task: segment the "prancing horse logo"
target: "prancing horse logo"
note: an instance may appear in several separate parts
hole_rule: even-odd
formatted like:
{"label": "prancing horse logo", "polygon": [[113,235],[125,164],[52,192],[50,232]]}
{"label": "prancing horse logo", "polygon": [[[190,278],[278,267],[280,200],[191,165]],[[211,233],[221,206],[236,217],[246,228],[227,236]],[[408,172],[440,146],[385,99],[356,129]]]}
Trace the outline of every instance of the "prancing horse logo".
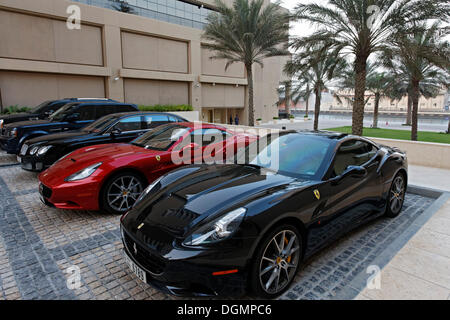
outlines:
{"label": "prancing horse logo", "polygon": [[320,193],[318,189],[316,189],[312,192],[314,192],[314,194],[318,201],[320,198]]}

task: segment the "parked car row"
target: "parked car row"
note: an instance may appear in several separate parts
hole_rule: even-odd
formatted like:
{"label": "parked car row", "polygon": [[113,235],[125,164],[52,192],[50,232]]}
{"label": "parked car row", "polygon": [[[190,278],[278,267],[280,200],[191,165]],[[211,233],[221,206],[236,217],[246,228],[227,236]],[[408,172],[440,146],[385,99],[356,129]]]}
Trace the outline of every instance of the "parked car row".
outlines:
{"label": "parked car row", "polygon": [[[264,298],[273,298],[284,292],[292,282],[301,262],[349,231],[380,216],[395,217],[401,212],[407,186],[407,157],[401,150],[377,144],[365,138],[330,132],[284,131],[261,138],[251,135],[237,133],[219,125],[190,123],[180,117],[166,113],[138,112],[134,106],[113,101],[81,101],[77,100],[63,106],[45,121],[35,120],[5,124],[0,141],[2,148],[17,154],[23,170],[42,171],[39,176],[39,194],[46,205],[63,209],[101,210],[121,215],[120,224],[126,263],[141,280],[171,294],[204,296],[239,295],[249,292]],[[30,136],[30,132],[39,133],[39,137]],[[176,159],[188,159],[191,164]]]}

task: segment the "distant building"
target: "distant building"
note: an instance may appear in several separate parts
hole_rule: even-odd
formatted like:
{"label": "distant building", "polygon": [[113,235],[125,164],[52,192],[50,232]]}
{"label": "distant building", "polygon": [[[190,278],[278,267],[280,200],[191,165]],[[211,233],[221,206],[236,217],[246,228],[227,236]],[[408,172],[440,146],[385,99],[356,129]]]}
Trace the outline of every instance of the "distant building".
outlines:
{"label": "distant building", "polygon": [[[436,97],[427,99],[423,97],[419,98],[419,112],[442,112],[446,110],[446,105],[448,108],[448,93],[446,90],[442,90]],[[340,90],[335,93],[340,97],[340,102],[334,95],[330,110],[341,111],[352,110],[354,95],[353,90]],[[379,104],[379,111],[402,112],[407,112],[407,98],[406,96],[399,100],[392,100],[387,97],[381,97]],[[365,97],[367,101],[365,107],[365,111],[373,112],[375,103],[374,94],[366,90]]]}

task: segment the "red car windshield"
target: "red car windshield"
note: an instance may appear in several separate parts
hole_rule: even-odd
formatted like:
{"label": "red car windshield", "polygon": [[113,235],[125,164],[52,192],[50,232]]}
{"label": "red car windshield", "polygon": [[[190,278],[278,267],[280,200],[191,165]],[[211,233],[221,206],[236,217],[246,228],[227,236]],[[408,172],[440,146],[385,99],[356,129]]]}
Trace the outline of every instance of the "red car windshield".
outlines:
{"label": "red car windshield", "polygon": [[184,135],[190,130],[190,128],[179,125],[170,124],[157,127],[154,129],[149,131],[145,134],[139,137],[132,142],[132,144],[143,147],[149,149],[159,150],[163,151],[167,150]]}

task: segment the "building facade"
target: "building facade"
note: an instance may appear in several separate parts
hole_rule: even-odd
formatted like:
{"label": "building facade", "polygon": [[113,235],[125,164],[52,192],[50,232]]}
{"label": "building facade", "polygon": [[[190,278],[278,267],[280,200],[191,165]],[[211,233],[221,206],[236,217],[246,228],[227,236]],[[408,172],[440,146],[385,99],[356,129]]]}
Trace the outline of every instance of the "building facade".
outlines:
{"label": "building facade", "polygon": [[[215,9],[212,0],[192,1],[188,2],[175,0],[128,0],[132,14],[111,10],[112,0],[80,0],[76,1],[54,0],[0,0],[0,102],[5,107],[12,105],[33,106],[45,100],[67,97],[106,97],[122,101],[144,105],[165,104],[191,104],[200,114],[201,121],[225,123],[238,114],[241,123],[247,123],[247,81],[243,64],[234,64],[225,71],[225,61],[210,59],[212,53],[204,47],[201,36],[207,14]],[[268,120],[277,115],[277,86],[283,79],[282,68],[288,57],[275,57],[264,60],[264,67],[254,66],[255,106],[255,117]],[[79,11],[80,15],[80,28],[74,28],[74,15]]]}
{"label": "building facade", "polygon": [[[418,112],[448,112],[448,95],[447,91],[443,89],[436,97],[428,98],[428,99],[422,96],[419,99]],[[338,111],[352,110],[352,103],[354,95],[352,90],[340,90],[335,93],[330,109]],[[407,112],[407,98],[406,96],[399,100],[391,100],[389,97],[382,96],[379,102],[379,111],[394,112]],[[365,94],[366,103],[365,106],[365,111],[369,112],[373,112],[375,101],[374,94],[368,91]],[[337,94],[340,99],[335,98]]]}

